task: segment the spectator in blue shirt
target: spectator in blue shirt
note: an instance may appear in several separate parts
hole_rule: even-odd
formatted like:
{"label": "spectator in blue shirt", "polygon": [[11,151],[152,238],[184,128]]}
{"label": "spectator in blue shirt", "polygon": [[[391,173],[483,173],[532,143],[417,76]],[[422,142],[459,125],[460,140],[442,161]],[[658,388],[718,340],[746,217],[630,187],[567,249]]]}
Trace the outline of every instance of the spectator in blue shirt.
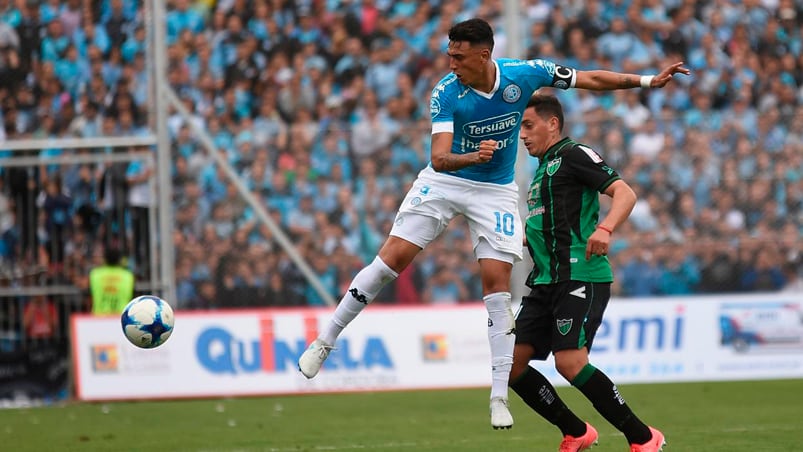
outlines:
{"label": "spectator in blue shirt", "polygon": [[167,38],[169,43],[173,43],[184,30],[188,30],[194,33],[199,33],[203,31],[204,27],[204,21],[202,16],[196,11],[189,7],[189,0],[173,0],[174,9],[167,13],[166,21],[167,23]]}
{"label": "spectator in blue shirt", "polygon": [[85,59],[79,59],[78,51],[75,46],[70,45],[65,50],[64,58],[56,61],[54,66],[54,70],[66,91],[68,91],[73,97],[77,97],[82,86],[90,80],[89,68]]}
{"label": "spectator in blue shirt", "polygon": [[695,258],[688,247],[675,243],[669,243],[663,246],[666,246],[666,255],[661,276],[659,293],[663,295],[688,295],[694,293],[700,280],[700,270]]}
{"label": "spectator in blue shirt", "polygon": [[643,250],[642,247],[648,243],[641,241],[639,247],[631,247],[623,251],[617,256],[618,270],[622,294],[629,297],[642,297],[656,295],[659,291],[661,276],[661,270],[654,256],[649,252]]}
{"label": "spectator in blue shirt", "polygon": [[783,287],[785,280],[782,269],[782,261],[774,250],[764,247],[757,249],[752,259],[742,261],[743,267],[742,271],[741,286],[743,290],[751,292],[764,292],[780,290]]}
{"label": "spectator in blue shirt", "polygon": [[78,49],[80,57],[84,59],[88,59],[88,49],[93,46],[99,49],[101,54],[105,54],[110,50],[111,42],[102,24],[96,24],[88,23],[75,30],[72,36],[73,43]]}
{"label": "spectator in blue shirt", "polygon": [[66,50],[70,43],[70,39],[63,33],[63,27],[59,21],[51,21],[47,27],[47,33],[42,40],[41,47],[41,57],[43,61],[55,62],[63,58]]}
{"label": "spectator in blue shirt", "polygon": [[139,53],[145,51],[145,30],[144,26],[140,25],[135,28],[135,29],[133,34],[127,38],[125,42],[122,45],[120,51],[124,62],[132,62],[135,56]]}
{"label": "spectator in blue shirt", "polygon": [[611,23],[610,31],[603,33],[598,39],[596,48],[598,53],[611,60],[612,69],[618,71],[622,70],[622,62],[635,51],[639,49],[637,37],[628,30],[627,24],[623,18],[614,18]]}

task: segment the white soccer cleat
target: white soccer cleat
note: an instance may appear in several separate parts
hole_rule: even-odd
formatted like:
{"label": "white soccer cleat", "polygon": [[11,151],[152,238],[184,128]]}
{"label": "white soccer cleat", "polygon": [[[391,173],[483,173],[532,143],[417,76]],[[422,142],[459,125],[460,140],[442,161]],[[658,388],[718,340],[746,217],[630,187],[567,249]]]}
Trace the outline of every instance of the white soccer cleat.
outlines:
{"label": "white soccer cleat", "polygon": [[311,379],[319,372],[324,362],[327,358],[330,352],[334,347],[326,343],[320,339],[315,339],[304,352],[299,359],[298,363],[298,367],[300,371],[306,378]]}
{"label": "white soccer cleat", "polygon": [[491,424],[494,429],[510,429],[514,423],[513,418],[509,410],[508,401],[507,399],[500,397],[493,397],[490,402],[490,412]]}

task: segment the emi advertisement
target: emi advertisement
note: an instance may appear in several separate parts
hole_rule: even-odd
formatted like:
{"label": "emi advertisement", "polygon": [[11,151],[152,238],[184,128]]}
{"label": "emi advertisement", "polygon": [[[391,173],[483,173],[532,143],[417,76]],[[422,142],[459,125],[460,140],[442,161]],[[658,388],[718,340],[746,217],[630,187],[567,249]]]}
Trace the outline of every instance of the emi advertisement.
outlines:
{"label": "emi advertisement", "polygon": [[[213,311],[177,311],[174,333],[163,346],[149,350],[135,348],[123,336],[118,318],[76,314],[72,319],[72,358],[77,397],[82,400],[114,400],[213,397],[330,392],[475,387],[488,387],[491,376],[486,330],[488,320],[482,303],[450,306],[412,307],[370,306],[344,331],[320,374],[310,381],[297,372],[297,359],[332,314],[328,308]],[[799,294],[626,299],[614,299],[610,303],[592,348],[591,361],[617,382],[630,383],[794,378],[803,377],[803,302]],[[531,363],[558,385],[567,384],[555,371],[551,360]]]}

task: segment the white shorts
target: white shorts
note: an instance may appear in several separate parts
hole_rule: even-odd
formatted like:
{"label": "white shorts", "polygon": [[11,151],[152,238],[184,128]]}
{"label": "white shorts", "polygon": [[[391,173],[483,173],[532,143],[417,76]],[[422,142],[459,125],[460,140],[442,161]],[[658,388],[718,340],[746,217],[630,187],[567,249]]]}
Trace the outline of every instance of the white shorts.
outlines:
{"label": "white shorts", "polygon": [[462,215],[467,219],[476,258],[488,258],[513,263],[522,259],[523,241],[523,226],[518,207],[518,186],[513,182],[503,185],[473,181],[437,172],[428,166],[421,171],[400,207],[390,234],[408,241],[423,249],[441,233],[455,216]]}

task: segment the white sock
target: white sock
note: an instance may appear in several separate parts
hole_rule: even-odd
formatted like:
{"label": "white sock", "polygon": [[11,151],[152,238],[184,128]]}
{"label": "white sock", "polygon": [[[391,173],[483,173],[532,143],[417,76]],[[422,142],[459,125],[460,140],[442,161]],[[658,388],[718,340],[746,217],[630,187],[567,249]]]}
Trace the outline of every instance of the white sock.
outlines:
{"label": "white sock", "polygon": [[398,277],[398,274],[389,267],[377,256],[373,261],[356,275],[334,312],[333,316],[319,336],[320,339],[329,344],[333,345],[341,332],[377,295],[384,286]]}
{"label": "white sock", "polygon": [[489,315],[488,328],[488,336],[491,350],[492,372],[491,398],[500,397],[507,399],[509,375],[513,361],[513,351],[515,344],[515,321],[511,306],[511,294],[507,292],[498,292],[482,297]]}

